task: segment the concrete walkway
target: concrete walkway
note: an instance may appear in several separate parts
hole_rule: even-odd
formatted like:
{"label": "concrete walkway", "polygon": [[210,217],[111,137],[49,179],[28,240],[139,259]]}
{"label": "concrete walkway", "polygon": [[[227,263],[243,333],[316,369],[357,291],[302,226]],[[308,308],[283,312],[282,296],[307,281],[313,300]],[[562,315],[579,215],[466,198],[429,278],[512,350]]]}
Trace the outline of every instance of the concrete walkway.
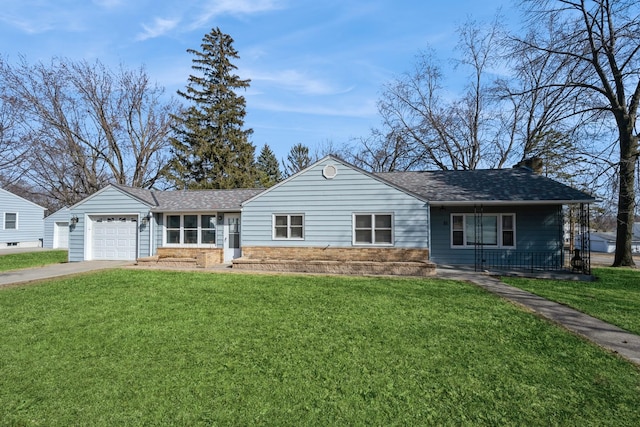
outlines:
{"label": "concrete walkway", "polygon": [[437,270],[437,277],[469,282],[479,286],[494,294],[532,311],[545,318],[590,341],[614,353],[618,354],[636,365],[640,366],[640,336],[634,334],[561,304],[547,300],[543,298],[520,289],[507,285],[495,277],[484,273],[455,270]]}
{"label": "concrete walkway", "polygon": [[48,266],[23,269],[0,273],[0,288],[8,286],[40,281],[53,278],[57,278],[95,271],[99,270],[119,267],[131,264],[131,261],[86,261],[82,262],[78,262],[48,265]]}

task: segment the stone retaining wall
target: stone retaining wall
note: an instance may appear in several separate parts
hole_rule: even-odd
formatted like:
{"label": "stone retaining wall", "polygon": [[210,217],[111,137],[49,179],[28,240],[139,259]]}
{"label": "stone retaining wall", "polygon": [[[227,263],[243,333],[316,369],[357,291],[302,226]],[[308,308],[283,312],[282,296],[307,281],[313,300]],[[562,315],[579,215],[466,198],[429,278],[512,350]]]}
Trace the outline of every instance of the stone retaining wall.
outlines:
{"label": "stone retaining wall", "polygon": [[242,248],[242,257],[250,259],[271,260],[292,260],[299,261],[312,260],[335,261],[365,261],[388,262],[424,262],[429,260],[429,249],[408,248],[332,247],[268,247],[248,246]]}
{"label": "stone retaining wall", "polygon": [[174,262],[180,259],[195,259],[198,267],[208,268],[214,265],[223,263],[224,259],[223,249],[219,248],[178,248],[164,247],[157,250],[158,263],[162,263],[165,259],[167,262],[170,258]]}
{"label": "stone retaining wall", "polygon": [[354,248],[276,247],[243,247],[243,257],[233,260],[233,268],[247,270],[293,272],[321,273],[338,274],[424,276],[430,276],[435,274],[436,265],[428,260],[428,249],[378,248]]}

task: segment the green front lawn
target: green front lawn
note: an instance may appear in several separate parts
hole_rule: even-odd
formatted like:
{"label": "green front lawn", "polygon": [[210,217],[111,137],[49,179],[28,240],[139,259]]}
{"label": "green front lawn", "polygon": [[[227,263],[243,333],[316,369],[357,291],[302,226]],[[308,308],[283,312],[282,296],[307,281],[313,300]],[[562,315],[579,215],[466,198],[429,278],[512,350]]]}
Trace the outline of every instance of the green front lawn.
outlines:
{"label": "green front lawn", "polygon": [[636,334],[640,334],[640,270],[616,268],[594,268],[593,273],[598,280],[591,282],[552,280],[545,280],[514,278],[501,278],[504,282],[551,300],[559,302]]}
{"label": "green front lawn", "polygon": [[640,424],[640,371],[630,364],[472,285],[442,280],[164,272],[121,269],[41,284],[0,290],[0,425],[92,426],[143,425],[636,425]]}
{"label": "green front lawn", "polygon": [[33,267],[38,267],[51,264],[55,264],[67,262],[68,256],[68,250],[48,250],[46,251],[40,251],[0,255],[0,272]]}

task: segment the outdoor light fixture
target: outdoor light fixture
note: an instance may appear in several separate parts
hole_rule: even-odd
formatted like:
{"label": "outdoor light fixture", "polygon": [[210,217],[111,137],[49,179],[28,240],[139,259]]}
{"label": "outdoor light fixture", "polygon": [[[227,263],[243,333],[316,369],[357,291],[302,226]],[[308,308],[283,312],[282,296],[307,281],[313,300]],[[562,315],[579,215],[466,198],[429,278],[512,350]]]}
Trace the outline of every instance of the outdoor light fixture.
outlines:
{"label": "outdoor light fixture", "polygon": [[142,218],[142,224],[146,226],[152,217],[152,213],[150,211],[147,215]]}
{"label": "outdoor light fixture", "polygon": [[77,215],[73,215],[71,218],[71,223],[73,224],[77,224],[79,221],[79,219]]}

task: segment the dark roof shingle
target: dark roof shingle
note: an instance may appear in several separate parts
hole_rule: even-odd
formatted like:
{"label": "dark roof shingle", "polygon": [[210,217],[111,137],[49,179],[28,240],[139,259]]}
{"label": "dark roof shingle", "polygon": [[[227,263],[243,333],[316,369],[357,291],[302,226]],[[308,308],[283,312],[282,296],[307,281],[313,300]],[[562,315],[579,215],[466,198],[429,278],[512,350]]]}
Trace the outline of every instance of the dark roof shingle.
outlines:
{"label": "dark roof shingle", "polygon": [[595,201],[593,197],[585,193],[551,179],[522,168],[500,169],[451,171],[395,172],[379,173],[375,175],[430,202],[487,202],[491,201],[504,202],[564,202],[573,201],[580,202]]}
{"label": "dark roof shingle", "polygon": [[114,184],[115,187],[151,206],[153,211],[160,212],[182,212],[240,210],[242,202],[264,191],[264,189],[241,189],[219,190],[192,190],[158,191],[125,186],[124,185]]}
{"label": "dark roof shingle", "polygon": [[186,212],[193,211],[230,210],[240,210],[242,202],[264,191],[264,189],[233,189],[229,190],[197,190],[181,191],[183,190],[156,192],[155,194],[160,206],[155,210],[166,212],[175,212],[182,211]]}

